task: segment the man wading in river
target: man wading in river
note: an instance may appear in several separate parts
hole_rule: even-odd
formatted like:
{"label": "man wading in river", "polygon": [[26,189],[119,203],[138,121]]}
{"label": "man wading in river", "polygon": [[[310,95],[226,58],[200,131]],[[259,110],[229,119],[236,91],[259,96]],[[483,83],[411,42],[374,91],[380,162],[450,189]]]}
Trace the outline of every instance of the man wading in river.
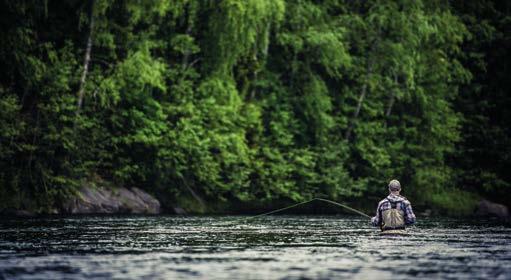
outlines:
{"label": "man wading in river", "polygon": [[390,194],[384,199],[379,202],[376,213],[376,216],[372,218],[372,225],[380,227],[382,231],[397,230],[404,230],[406,226],[415,223],[416,218],[412,210],[411,203],[404,197],[399,194],[401,190],[400,182],[396,180],[391,180],[388,186]]}

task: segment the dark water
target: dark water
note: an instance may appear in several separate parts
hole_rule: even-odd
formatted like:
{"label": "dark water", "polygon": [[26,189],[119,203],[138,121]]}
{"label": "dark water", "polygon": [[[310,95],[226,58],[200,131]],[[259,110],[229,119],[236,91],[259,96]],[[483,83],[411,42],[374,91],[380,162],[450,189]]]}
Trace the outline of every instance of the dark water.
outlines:
{"label": "dark water", "polygon": [[102,279],[106,278],[127,279],[133,278],[162,279],[301,279],[305,278],[322,279],[337,279],[346,277],[360,279],[408,279],[412,278],[485,279],[511,279],[511,227],[493,223],[447,220],[421,220],[418,225],[410,230],[410,236],[394,237],[379,236],[366,220],[351,217],[334,217],[278,216],[243,222],[239,217],[92,217],[27,220],[22,221],[6,220],[0,221],[0,278],[13,279]]}

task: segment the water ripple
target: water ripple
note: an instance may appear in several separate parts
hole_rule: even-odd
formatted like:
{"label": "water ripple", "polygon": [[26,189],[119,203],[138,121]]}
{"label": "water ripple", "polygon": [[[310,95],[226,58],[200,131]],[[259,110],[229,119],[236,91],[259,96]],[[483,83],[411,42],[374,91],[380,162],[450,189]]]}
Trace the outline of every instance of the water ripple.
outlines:
{"label": "water ripple", "polygon": [[408,279],[412,277],[420,279],[442,278],[493,279],[511,279],[511,228],[494,222],[478,222],[448,219],[444,220],[423,220],[411,230],[409,236],[379,236],[366,220],[350,217],[320,217],[288,216],[266,217],[255,220],[247,220],[243,217],[174,217],[170,216],[150,217],[136,216],[104,217],[57,218],[22,220],[8,220],[0,222],[0,279],[32,279],[36,278],[97,279],[111,278],[130,279],[146,278],[157,279],[187,279],[191,277],[201,279],[329,279],[333,278],[382,279]]}

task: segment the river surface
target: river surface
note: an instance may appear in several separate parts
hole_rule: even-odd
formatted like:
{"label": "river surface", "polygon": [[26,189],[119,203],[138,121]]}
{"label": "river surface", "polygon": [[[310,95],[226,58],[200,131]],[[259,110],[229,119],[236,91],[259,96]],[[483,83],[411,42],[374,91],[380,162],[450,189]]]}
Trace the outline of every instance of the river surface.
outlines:
{"label": "river surface", "polygon": [[344,278],[367,279],[511,279],[511,227],[493,222],[478,222],[455,220],[420,220],[416,227],[410,228],[408,236],[387,237],[378,235],[365,219],[353,217],[329,216],[276,216],[247,220],[242,217],[229,216],[225,217],[128,216],[104,217],[56,218],[0,221],[0,279],[181,279],[337,279]]}

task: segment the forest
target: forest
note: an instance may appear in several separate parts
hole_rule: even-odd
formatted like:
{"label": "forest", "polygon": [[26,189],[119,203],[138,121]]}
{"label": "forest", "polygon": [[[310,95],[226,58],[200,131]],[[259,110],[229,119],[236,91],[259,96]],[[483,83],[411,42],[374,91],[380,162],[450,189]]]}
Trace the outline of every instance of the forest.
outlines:
{"label": "forest", "polygon": [[82,185],[135,186],[157,196],[164,207],[175,205],[201,213],[240,213],[319,197],[371,208],[386,194],[389,180],[400,179],[404,194],[418,209],[453,215],[469,215],[479,200],[486,199],[511,206],[511,135],[510,131],[511,85],[511,1],[502,0],[213,0],[0,0],[0,208],[34,209],[43,214]]}

